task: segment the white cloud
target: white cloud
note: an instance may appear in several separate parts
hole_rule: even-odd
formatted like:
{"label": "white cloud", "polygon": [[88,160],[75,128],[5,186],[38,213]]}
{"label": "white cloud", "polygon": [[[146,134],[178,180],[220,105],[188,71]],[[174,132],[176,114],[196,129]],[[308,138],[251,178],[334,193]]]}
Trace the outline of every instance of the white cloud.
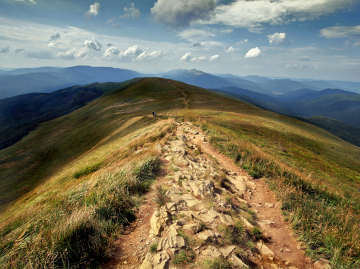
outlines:
{"label": "white cloud", "polygon": [[74,60],[78,58],[86,58],[87,56],[87,52],[85,47],[84,47],[80,49],[73,48],[64,52],[59,52],[58,55],[61,59],[70,60]]}
{"label": "white cloud", "polygon": [[353,38],[360,39],[360,25],[358,26],[338,26],[326,28],[320,30],[320,36],[322,36],[328,38]]}
{"label": "white cloud", "polygon": [[257,47],[255,48],[253,48],[248,51],[245,56],[245,58],[252,58],[257,57],[261,54],[261,50]]}
{"label": "white cloud", "polygon": [[0,53],[8,53],[10,50],[10,46],[8,46],[4,48],[0,48]]}
{"label": "white cloud", "polygon": [[252,28],[253,31],[263,24],[271,24],[276,25],[298,20],[301,21],[316,19],[324,15],[330,14],[341,9],[348,8],[358,0],[306,0],[279,0],[275,1],[269,0],[255,0],[251,1],[243,0],[237,0],[228,4],[218,6],[215,11],[216,14],[210,23],[220,23],[231,26],[236,27]]}
{"label": "white cloud", "polygon": [[226,51],[226,53],[233,53],[235,50],[231,45]]}
{"label": "white cloud", "polygon": [[244,39],[238,42],[235,43],[237,44],[235,45],[240,46],[244,44],[248,43],[248,39]]}
{"label": "white cloud", "polygon": [[210,61],[214,61],[220,58],[220,55],[216,54],[216,55],[211,56],[209,60]]}
{"label": "white cloud", "polygon": [[52,59],[54,58],[51,52],[47,51],[25,51],[23,54],[24,57],[36,59]]}
{"label": "white cloud", "polygon": [[[33,4],[38,4],[34,1],[36,0],[28,0],[29,2]],[[17,0],[15,1],[22,2],[27,2],[24,0]]]}
{"label": "white cloud", "polygon": [[286,38],[286,33],[279,33],[277,32],[272,35],[269,35],[267,36],[269,41],[270,45],[276,45],[282,43]]}
{"label": "white cloud", "polygon": [[202,30],[198,29],[190,28],[179,33],[178,35],[182,38],[191,42],[198,42],[203,41],[203,40],[208,38],[209,37],[214,37],[215,35],[215,34]]}
{"label": "white cloud", "polygon": [[161,57],[165,54],[163,51],[159,50],[160,51],[153,51],[149,53],[150,52],[142,52],[137,58],[137,60],[142,61],[149,61],[160,58]]}
{"label": "white cloud", "polygon": [[205,20],[209,19],[213,12],[216,6],[216,0],[157,0],[157,1],[151,11],[155,21],[171,26],[171,27],[188,26],[193,22],[200,20]]}
{"label": "white cloud", "polygon": [[180,61],[187,62],[191,60],[192,58],[191,53],[189,52],[185,54],[180,60]]}
{"label": "white cloud", "polygon": [[199,62],[205,61],[206,59],[206,57],[204,56],[200,56],[198,59]]}
{"label": "white cloud", "polygon": [[93,38],[95,37],[92,37],[92,40],[87,40],[84,42],[84,46],[89,47],[87,48],[94,49],[96,51],[100,51],[102,46],[103,45],[98,42],[98,41]]}
{"label": "white cloud", "polygon": [[95,2],[92,6],[91,4],[90,7],[89,11],[87,11],[86,15],[89,17],[96,16],[100,13],[99,12],[101,6],[99,2]]}
{"label": "white cloud", "polygon": [[105,51],[103,56],[106,58],[110,58],[115,55],[118,56],[120,52],[120,50],[116,47],[110,47]]}
{"label": "white cloud", "polygon": [[141,55],[143,53],[142,49],[141,49],[136,45],[133,46],[128,48],[126,51],[122,52],[119,53],[119,58],[121,61],[125,61],[128,62],[136,60],[140,54]]}
{"label": "white cloud", "polygon": [[124,15],[120,16],[120,18],[124,18],[126,19],[133,18],[131,19],[139,18],[141,15],[140,11],[138,11],[140,10],[135,8],[134,3],[132,3],[130,8],[125,7],[124,9],[125,13]]}

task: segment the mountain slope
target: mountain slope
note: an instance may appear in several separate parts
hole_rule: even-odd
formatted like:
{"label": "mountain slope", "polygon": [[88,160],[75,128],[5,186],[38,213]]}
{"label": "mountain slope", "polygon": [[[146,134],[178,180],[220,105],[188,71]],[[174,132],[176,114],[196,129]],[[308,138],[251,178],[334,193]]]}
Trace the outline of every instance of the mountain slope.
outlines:
{"label": "mountain slope", "polygon": [[23,94],[36,92],[39,93],[47,93],[67,87],[75,85],[82,85],[97,82],[120,82],[142,76],[142,74],[131,70],[105,67],[75,66],[74,67],[64,68],[47,68],[23,69],[10,71],[10,76],[6,73],[0,76],[0,99],[7,98]]}
{"label": "mountain slope", "polygon": [[[176,81],[157,78],[145,78],[138,81],[131,81],[65,116],[43,123],[22,140],[0,152],[0,196],[3,202],[14,201],[1,216],[0,227],[0,263],[8,267],[24,268],[29,261],[34,267],[96,267],[111,251],[114,240],[135,217],[134,211],[141,202],[141,194],[147,191],[160,165],[158,144],[169,147],[169,141],[177,141],[183,138],[174,135],[175,121],[191,121],[208,135],[208,142],[256,180],[266,179],[269,185],[277,194],[284,216],[288,219],[306,244],[313,259],[328,258],[334,267],[358,268],[360,259],[359,226],[360,149],[313,125],[272,112],[263,110],[253,105],[200,88]],[[240,251],[243,251],[242,238],[261,236],[259,230],[246,228],[241,220],[236,227],[238,234],[234,235]],[[226,178],[226,170],[222,175],[206,175],[211,182],[216,177],[224,182],[217,187],[219,192],[228,185]],[[183,152],[178,160],[169,158],[169,165],[177,161],[181,162],[185,155],[196,150],[189,147],[187,153]],[[224,202],[240,206],[238,197]],[[210,197],[203,200],[212,208],[212,201]],[[250,218],[254,211],[245,211],[244,215]],[[157,111],[160,117],[153,118],[151,111]],[[203,248],[208,247],[207,243],[201,243]],[[196,153],[202,155],[200,146]]]}

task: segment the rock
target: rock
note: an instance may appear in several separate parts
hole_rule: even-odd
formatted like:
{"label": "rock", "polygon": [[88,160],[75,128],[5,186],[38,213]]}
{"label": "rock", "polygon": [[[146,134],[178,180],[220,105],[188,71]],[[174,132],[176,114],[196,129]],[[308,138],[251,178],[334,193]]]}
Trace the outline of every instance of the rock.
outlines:
{"label": "rock", "polygon": [[153,258],[151,254],[149,253],[147,253],[145,258],[139,269],[153,269],[153,265],[152,264]]}
{"label": "rock", "polygon": [[162,148],[160,144],[158,144],[160,143],[156,144],[155,149],[158,153],[161,153],[162,152]]}
{"label": "rock", "polygon": [[257,249],[259,250],[260,254],[270,257],[275,257],[275,254],[261,241],[256,243]]}
{"label": "rock", "polygon": [[205,230],[197,234],[198,238],[202,239],[202,240],[206,241],[210,238],[212,238],[216,235],[215,234],[212,230]]}
{"label": "rock", "polygon": [[174,224],[170,226],[169,229],[169,236],[172,237],[177,236],[178,234],[176,227],[176,225]]}
{"label": "rock", "polygon": [[196,218],[204,222],[209,223],[213,223],[218,214],[217,213],[217,212],[213,210],[209,210],[207,213],[199,214],[200,215]]}
{"label": "rock", "polygon": [[157,269],[162,269],[166,267],[167,263],[170,258],[169,254],[168,254],[165,250],[161,252],[156,254],[153,258],[153,263],[154,267],[152,268]]}
{"label": "rock", "polygon": [[192,157],[194,156],[189,156],[188,154],[187,158],[191,161],[196,163],[197,162],[196,158]]}
{"label": "rock", "polygon": [[220,214],[218,214],[221,221],[222,222],[226,225],[230,226],[235,224],[231,216],[226,214],[218,213]]}
{"label": "rock", "polygon": [[177,210],[176,207],[176,203],[172,202],[170,202],[166,204],[166,208],[171,212],[175,212]]}
{"label": "rock", "polygon": [[157,250],[158,251],[165,250],[169,248],[174,248],[178,249],[183,248],[186,246],[186,243],[183,237],[178,236],[174,236],[174,237],[163,238],[158,241]]}
{"label": "rock", "polygon": [[315,268],[318,269],[331,269],[331,267],[328,260],[322,259],[319,260],[314,263]]}
{"label": "rock", "polygon": [[207,140],[204,136],[203,141],[203,142],[207,142]]}
{"label": "rock", "polygon": [[265,207],[272,208],[274,207],[274,204],[272,203],[265,203]]}
{"label": "rock", "polygon": [[236,247],[237,246],[227,246],[219,248],[219,250],[226,259]]}
{"label": "rock", "polygon": [[190,209],[200,211],[204,209],[206,207],[198,200],[186,200],[186,203],[187,205]]}
{"label": "rock", "polygon": [[274,224],[276,223],[270,220],[260,220],[262,221],[257,221],[257,223],[261,228],[265,230],[266,229],[266,225],[268,225],[268,226],[272,224]]}
{"label": "rock", "polygon": [[247,265],[239,258],[234,254],[232,254],[229,259],[229,260],[233,262],[233,264],[240,267],[241,268],[249,268],[248,265]]}
{"label": "rock", "polygon": [[222,255],[220,251],[215,247],[213,246],[208,246],[205,250],[200,253],[199,258],[200,259],[208,259],[213,260],[215,258],[221,257]]}
{"label": "rock", "polygon": [[183,196],[176,194],[172,194],[174,195],[166,195],[170,197],[170,200],[176,204],[177,204],[182,201],[184,200],[183,197]]}
{"label": "rock", "polygon": [[245,217],[241,216],[240,217],[240,218],[243,222],[246,227],[252,229],[253,227],[253,226]]}
{"label": "rock", "polygon": [[182,227],[186,230],[188,230],[195,234],[199,232],[201,230],[201,226],[200,224],[196,222],[197,223],[193,223],[185,225]]}
{"label": "rock", "polygon": [[170,218],[170,214],[162,207],[159,211],[157,209],[154,213],[150,220],[151,232],[153,235],[158,236],[165,226],[169,225],[171,222]]}

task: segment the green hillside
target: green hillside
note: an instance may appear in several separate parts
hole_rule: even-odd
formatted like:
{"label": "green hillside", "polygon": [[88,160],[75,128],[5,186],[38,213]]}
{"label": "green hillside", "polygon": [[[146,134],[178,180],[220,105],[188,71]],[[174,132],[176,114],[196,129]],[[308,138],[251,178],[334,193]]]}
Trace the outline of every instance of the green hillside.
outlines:
{"label": "green hillside", "polygon": [[[236,164],[244,168],[255,178],[265,177],[281,201],[284,214],[300,237],[308,246],[308,256],[329,258],[334,268],[357,268],[360,259],[359,220],[360,214],[360,149],[319,128],[295,119],[264,110],[250,104],[179,82],[156,78],[146,78],[135,81],[131,81],[67,115],[42,124],[15,145],[0,151],[0,195],[4,210],[0,225],[0,263],[6,268],[66,267],[67,263],[75,267],[96,267],[109,253],[114,240],[134,217],[134,211],[141,201],[141,194],[147,190],[160,165],[155,148],[156,143],[165,143],[165,138],[170,135],[175,121],[190,120],[211,135],[210,143],[221,152],[233,159]],[[157,111],[160,117],[154,119],[151,115],[151,111]]]}

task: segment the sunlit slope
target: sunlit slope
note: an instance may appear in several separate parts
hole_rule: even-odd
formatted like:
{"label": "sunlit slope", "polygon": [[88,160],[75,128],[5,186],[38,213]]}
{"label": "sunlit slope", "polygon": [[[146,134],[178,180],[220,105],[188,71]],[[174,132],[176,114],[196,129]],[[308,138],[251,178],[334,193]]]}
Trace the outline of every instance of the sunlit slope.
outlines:
{"label": "sunlit slope", "polygon": [[[131,81],[123,87],[109,93],[105,96],[66,116],[41,124],[38,128],[16,144],[0,152],[0,203],[5,203],[13,200],[33,188],[36,184],[61,171],[72,161],[101,143],[105,143],[118,138],[137,128],[151,124],[155,120],[151,116],[153,110],[160,112],[177,107],[183,108],[182,94],[172,86],[160,80],[151,78]],[[115,132],[126,122],[135,117],[143,117],[139,123],[126,127],[120,132]]]}

